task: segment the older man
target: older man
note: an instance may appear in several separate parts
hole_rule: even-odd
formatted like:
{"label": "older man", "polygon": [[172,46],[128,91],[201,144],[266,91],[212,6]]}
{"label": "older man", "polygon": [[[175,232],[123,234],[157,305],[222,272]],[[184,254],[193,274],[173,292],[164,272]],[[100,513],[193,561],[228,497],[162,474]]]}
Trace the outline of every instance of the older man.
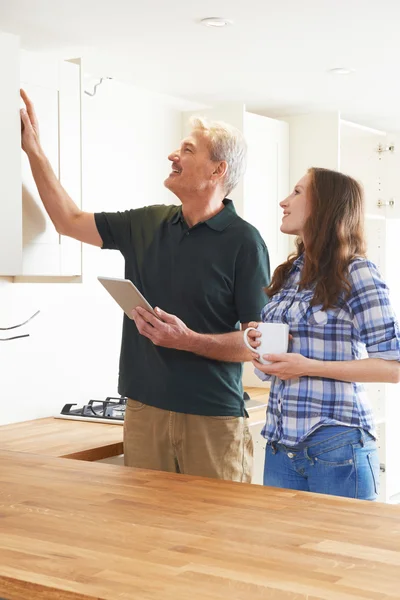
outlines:
{"label": "older man", "polygon": [[181,200],[181,206],[156,205],[123,212],[88,213],[80,210],[59,183],[40,145],[37,121],[33,106],[25,93],[21,92],[26,108],[20,112],[23,125],[22,146],[28,156],[35,181],[45,208],[59,233],[105,249],[119,250],[125,258],[125,276],[135,284],[158,312],[159,319],[141,309],[134,311],[134,322],[124,316],[119,378],[119,394],[129,397],[124,424],[124,444],[125,464],[130,466],[242,481],[251,481],[253,446],[243,399],[242,362],[253,358],[243,344],[240,326],[259,318],[266,299],[262,288],[269,283],[269,260],[266,246],[257,230],[237,215],[232,202],[227,197],[238,182],[245,169],[246,145],[240,132],[224,123],[193,119],[191,133],[168,158],[172,164],[171,173],[163,184]]}

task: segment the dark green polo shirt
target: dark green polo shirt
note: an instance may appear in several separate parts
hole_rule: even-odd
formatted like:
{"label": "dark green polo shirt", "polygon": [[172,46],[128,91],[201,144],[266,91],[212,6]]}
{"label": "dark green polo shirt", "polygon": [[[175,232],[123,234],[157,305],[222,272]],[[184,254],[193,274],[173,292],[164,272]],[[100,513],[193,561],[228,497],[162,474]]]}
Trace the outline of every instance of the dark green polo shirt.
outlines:
{"label": "dark green polo shirt", "polygon": [[[224,210],[208,220],[189,229],[183,218],[182,207],[159,205],[121,212],[95,214],[95,221],[105,249],[118,249],[125,257],[125,277],[133,282],[151,304],[179,317],[189,328],[199,333],[223,334],[239,329],[241,323],[260,319],[260,312],[267,301],[263,288],[270,282],[268,250],[257,229],[238,216],[231,201],[226,199]],[[242,416],[244,411],[242,383],[242,364],[212,360],[187,352],[154,346],[150,340],[138,333],[135,323],[124,315],[118,390],[120,394],[158,408],[191,414],[218,416]]]}

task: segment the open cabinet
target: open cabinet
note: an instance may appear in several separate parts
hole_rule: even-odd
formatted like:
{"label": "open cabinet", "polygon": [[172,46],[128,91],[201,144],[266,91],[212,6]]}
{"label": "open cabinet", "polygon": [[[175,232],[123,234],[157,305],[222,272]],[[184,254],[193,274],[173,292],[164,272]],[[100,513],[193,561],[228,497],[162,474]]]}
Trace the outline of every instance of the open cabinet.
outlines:
{"label": "open cabinet", "polygon": [[21,161],[20,138],[19,97],[19,42],[16,36],[0,33],[0,65],[2,77],[2,90],[0,100],[0,241],[0,275],[10,276],[22,272],[22,213],[21,190]]}
{"label": "open cabinet", "polygon": [[44,209],[34,182],[27,157],[20,149],[19,88],[23,87],[34,103],[39,120],[41,143],[58,178],[77,204],[81,206],[81,71],[79,61],[62,61],[47,55],[20,51],[17,37],[0,34],[0,59],[2,71],[5,75],[3,80],[0,117],[2,130],[0,141],[0,152],[2,168],[2,200],[0,207],[1,236],[0,241],[0,276],[33,277],[75,277],[81,275],[81,243],[58,235]]}

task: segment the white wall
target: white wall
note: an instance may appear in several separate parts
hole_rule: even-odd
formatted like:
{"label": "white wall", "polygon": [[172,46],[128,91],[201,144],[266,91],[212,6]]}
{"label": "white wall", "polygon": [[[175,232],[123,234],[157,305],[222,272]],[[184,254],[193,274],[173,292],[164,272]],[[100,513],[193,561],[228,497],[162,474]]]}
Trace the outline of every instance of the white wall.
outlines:
{"label": "white wall", "polygon": [[[30,338],[0,343],[0,424],[58,414],[65,402],[83,403],[92,398],[102,399],[117,392],[118,363],[122,318],[122,312],[96,281],[97,274],[123,276],[123,261],[117,252],[101,251],[97,248],[83,247],[83,283],[13,283],[8,279],[0,279],[0,328],[22,321],[40,308],[40,314],[30,324],[16,332],[32,334]],[[112,81],[106,81],[98,89],[95,97],[83,96],[83,209],[89,211],[116,210],[156,203],[177,203],[175,198],[162,185],[169,171],[168,154],[176,148],[181,136],[181,112],[173,100]],[[86,89],[92,90],[92,86],[86,81]],[[0,337],[6,337],[7,332],[0,332]]]}
{"label": "white wall", "polygon": [[289,124],[290,156],[290,188],[293,189],[297,182],[306,172],[311,167],[322,167],[338,171],[340,158],[340,148],[339,125],[340,115],[337,111],[332,113],[316,114],[309,114],[282,118]]}

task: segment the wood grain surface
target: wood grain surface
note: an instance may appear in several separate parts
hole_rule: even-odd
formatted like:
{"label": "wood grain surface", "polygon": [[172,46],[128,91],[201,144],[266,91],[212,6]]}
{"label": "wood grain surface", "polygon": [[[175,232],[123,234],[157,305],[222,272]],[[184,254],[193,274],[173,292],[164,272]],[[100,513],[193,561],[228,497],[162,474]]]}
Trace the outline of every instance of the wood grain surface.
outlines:
{"label": "wood grain surface", "polygon": [[123,453],[123,426],[106,423],[95,423],[88,421],[67,420],[50,417],[8,425],[0,427],[0,449],[76,459],[81,460],[93,461],[118,455]]}
{"label": "wood grain surface", "polygon": [[137,600],[260,600],[383,600],[400,598],[400,509],[396,506],[206,479],[14,452],[0,451],[0,597],[9,600]]}
{"label": "wood grain surface", "polygon": [[[122,425],[84,421],[58,419],[50,417],[8,425],[0,426],[0,449],[82,460],[94,461],[119,455],[123,453],[123,429]],[[250,424],[265,419],[265,412],[269,390],[264,388],[251,388],[246,389],[253,401],[249,408]]]}

